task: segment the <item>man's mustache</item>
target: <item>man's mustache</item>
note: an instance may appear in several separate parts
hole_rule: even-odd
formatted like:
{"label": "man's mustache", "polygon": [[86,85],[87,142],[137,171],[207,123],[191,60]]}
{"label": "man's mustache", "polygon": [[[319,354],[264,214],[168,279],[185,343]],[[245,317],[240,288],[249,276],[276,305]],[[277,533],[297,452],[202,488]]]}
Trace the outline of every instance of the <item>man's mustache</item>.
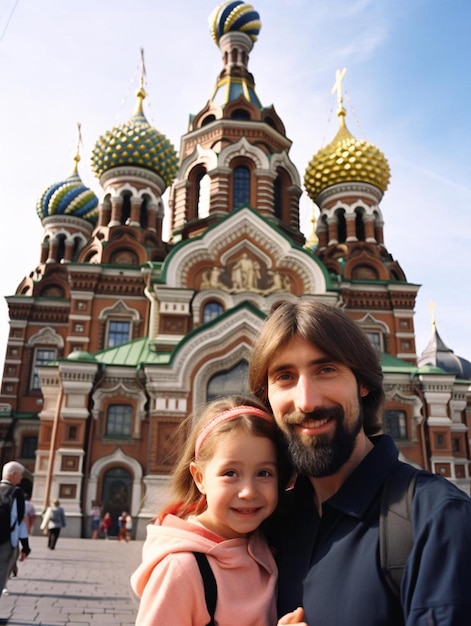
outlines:
{"label": "man's mustache", "polygon": [[322,420],[331,419],[342,420],[344,417],[344,412],[342,406],[335,406],[333,407],[320,407],[311,412],[306,413],[301,411],[296,411],[283,415],[283,423],[290,425],[298,425],[308,420]]}

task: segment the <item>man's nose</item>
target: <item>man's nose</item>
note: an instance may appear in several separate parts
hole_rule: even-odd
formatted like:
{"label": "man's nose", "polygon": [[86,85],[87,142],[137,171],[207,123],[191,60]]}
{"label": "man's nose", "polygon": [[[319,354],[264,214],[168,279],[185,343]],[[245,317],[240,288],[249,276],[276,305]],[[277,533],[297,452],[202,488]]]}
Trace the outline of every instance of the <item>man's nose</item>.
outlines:
{"label": "man's nose", "polygon": [[297,410],[306,413],[312,412],[316,408],[322,405],[321,395],[319,387],[315,382],[308,377],[304,376],[300,376],[297,383],[295,391],[295,405]]}

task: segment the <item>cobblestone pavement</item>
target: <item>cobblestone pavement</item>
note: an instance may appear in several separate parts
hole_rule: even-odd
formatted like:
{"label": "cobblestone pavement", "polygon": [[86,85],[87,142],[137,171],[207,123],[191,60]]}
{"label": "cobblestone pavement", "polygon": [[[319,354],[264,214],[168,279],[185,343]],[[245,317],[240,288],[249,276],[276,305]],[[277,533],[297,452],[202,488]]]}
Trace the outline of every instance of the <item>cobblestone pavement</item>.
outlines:
{"label": "cobblestone pavement", "polygon": [[7,586],[9,593],[0,597],[0,623],[12,626],[77,626],[102,625],[127,626],[134,625],[138,606],[138,601],[130,588],[129,577],[141,560],[142,541],[120,542],[113,540],[72,539],[60,537],[54,551],[48,550],[44,536],[34,536],[29,539],[32,551],[27,560],[19,564],[18,577],[9,579]]}

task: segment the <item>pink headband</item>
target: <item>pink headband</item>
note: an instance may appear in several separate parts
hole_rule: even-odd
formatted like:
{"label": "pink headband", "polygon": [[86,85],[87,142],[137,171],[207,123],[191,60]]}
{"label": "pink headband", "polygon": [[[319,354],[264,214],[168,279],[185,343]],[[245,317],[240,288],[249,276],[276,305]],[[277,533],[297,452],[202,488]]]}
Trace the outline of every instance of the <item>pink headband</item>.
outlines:
{"label": "pink headband", "polygon": [[270,414],[258,408],[244,405],[240,405],[222,412],[217,415],[204,426],[197,437],[195,445],[195,460],[197,460],[203,443],[211,431],[220,424],[242,415],[247,414],[259,417],[268,421],[272,422],[273,418]]}

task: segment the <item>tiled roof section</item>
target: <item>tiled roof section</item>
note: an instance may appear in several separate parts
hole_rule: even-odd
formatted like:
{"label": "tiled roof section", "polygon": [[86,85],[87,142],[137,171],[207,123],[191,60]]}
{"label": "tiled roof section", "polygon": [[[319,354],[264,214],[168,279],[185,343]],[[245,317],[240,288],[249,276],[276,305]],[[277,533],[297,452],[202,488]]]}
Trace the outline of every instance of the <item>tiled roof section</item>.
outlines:
{"label": "tiled roof section", "polygon": [[152,345],[152,342],[146,337],[144,337],[118,346],[101,351],[95,354],[97,362],[107,365],[119,365],[136,367],[141,364],[167,364],[170,360],[170,353],[167,352],[163,353],[156,352]]}

